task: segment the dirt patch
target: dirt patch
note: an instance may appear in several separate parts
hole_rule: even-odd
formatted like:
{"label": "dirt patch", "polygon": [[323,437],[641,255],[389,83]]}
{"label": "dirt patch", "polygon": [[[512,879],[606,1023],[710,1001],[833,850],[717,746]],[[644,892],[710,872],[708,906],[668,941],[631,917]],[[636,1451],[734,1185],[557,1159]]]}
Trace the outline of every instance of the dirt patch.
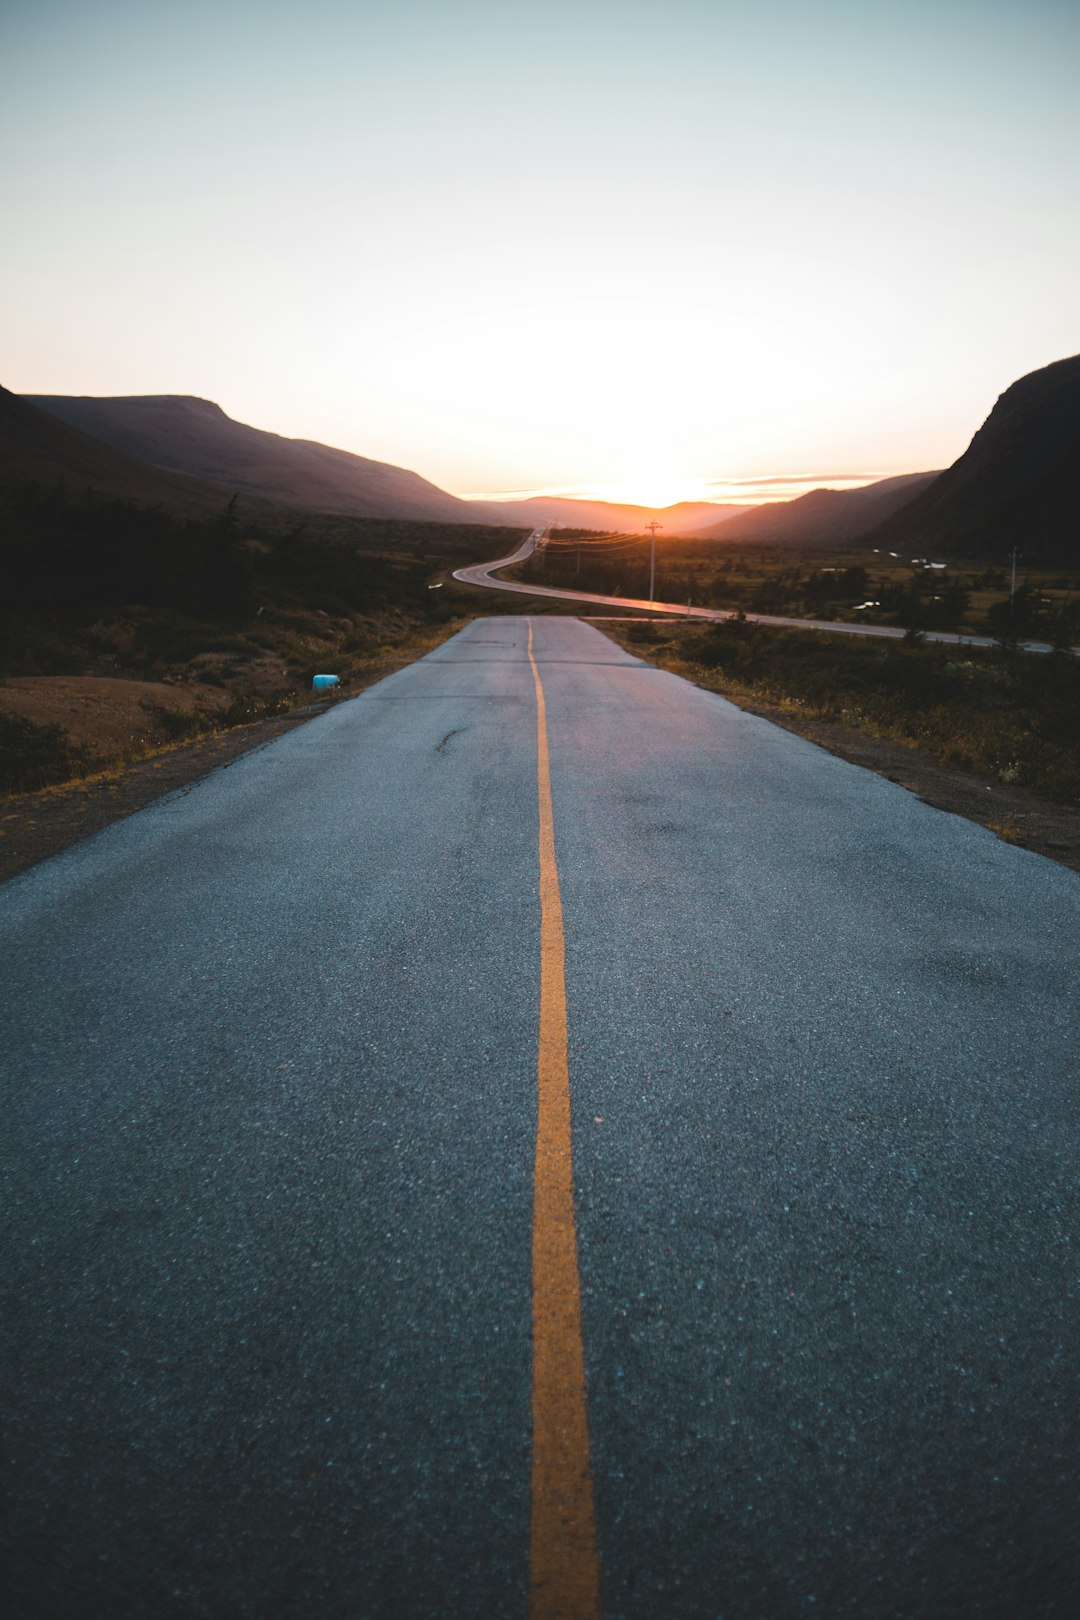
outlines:
{"label": "dirt patch", "polygon": [[227,710],[233,700],[229,692],[218,686],[196,682],[177,683],[94,676],[11,676],[0,687],[0,710],[40,725],[59,724],[76,745],[105,758],[151,746],[166,739],[160,716],[162,711],[188,716],[197,714],[209,717]]}

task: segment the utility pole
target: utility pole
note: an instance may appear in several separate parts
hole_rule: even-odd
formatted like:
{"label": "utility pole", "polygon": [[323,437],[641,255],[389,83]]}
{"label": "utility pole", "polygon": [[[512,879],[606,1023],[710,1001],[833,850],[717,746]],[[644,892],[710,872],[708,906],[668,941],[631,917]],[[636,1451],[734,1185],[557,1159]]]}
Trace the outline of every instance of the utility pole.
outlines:
{"label": "utility pole", "polygon": [[1010,553],[1011,565],[1010,610],[1009,616],[1011,629],[1015,635],[1016,613],[1015,606],[1016,584],[1016,573],[1018,554],[1018,548],[1014,547]]}
{"label": "utility pole", "polygon": [[651,531],[650,589],[649,596],[650,603],[655,600],[655,578],[656,532],[658,528],[662,529],[663,525],[653,521],[644,526]]}

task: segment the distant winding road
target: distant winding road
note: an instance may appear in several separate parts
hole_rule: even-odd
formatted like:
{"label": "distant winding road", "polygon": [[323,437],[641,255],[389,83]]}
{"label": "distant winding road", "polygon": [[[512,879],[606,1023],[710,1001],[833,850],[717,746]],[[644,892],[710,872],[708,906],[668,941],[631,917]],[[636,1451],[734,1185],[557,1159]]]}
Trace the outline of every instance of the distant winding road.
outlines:
{"label": "distant winding road", "polygon": [[811,1620],[1072,1620],[1080,1584],[1079,1118],[1077,1049],[1080,889],[1076,876],[625,653],[580,620],[481,618],[422,660],[266,747],[0,886],[4,1080],[0,1595],[18,1620],[525,1620]]}
{"label": "distant winding road", "polygon": [[[452,578],[469,585],[535,597],[548,597],[607,607],[647,611],[689,619],[720,622],[737,617],[734,611],[696,607],[685,604],[610,596],[504,580],[498,577],[499,571],[524,561],[543,544],[548,528],[534,529],[512,555],[488,563],[473,565],[454,571]],[[900,627],[768,615],[750,612],[743,615],[746,620],[765,625],[889,639],[903,639],[907,631]],[[996,645],[992,638],[944,631],[926,631],[925,640],[949,644],[988,647]],[[1025,651],[1047,653],[1052,650],[1048,643],[1030,642],[1022,644]]]}

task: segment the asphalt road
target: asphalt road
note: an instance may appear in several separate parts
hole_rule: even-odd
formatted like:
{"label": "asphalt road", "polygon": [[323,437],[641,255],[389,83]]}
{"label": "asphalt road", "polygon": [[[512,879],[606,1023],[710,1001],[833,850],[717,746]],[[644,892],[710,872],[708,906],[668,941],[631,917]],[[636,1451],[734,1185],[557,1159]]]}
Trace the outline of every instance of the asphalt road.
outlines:
{"label": "asphalt road", "polygon": [[[540,943],[537,698],[523,618],[489,618],[363,695],[0,888],[4,999],[3,1585],[7,1614],[33,1620],[342,1620],[525,1616],[529,1583],[531,1279]],[[582,1334],[603,1615],[609,1620],[780,1620],[805,1616],[892,1620],[1021,1620],[1074,1615],[1080,1590],[1077,1019],[1080,889],[1076,876],[631,657],[579,621],[536,619],[533,651],[546,705],[555,858],[561,895]]]}
{"label": "asphalt road", "polygon": [[[540,528],[531,532],[514,552],[503,558],[458,569],[451,576],[463,584],[536,598],[543,597],[623,610],[630,609],[711,622],[721,622],[736,616],[735,611],[695,607],[691,604],[603,595],[578,591],[568,588],[519,583],[502,578],[500,571],[526,560],[541,544],[548,529]],[[849,621],[830,621],[747,612],[742,616],[749,621],[769,626],[897,640],[902,640],[907,632],[902,628]],[[952,645],[990,647],[997,644],[989,637],[943,631],[925,631],[924,640]],[[1052,650],[1050,643],[1032,641],[1020,644],[1025,651],[1045,654]],[[1073,650],[1080,656],[1079,646]]]}

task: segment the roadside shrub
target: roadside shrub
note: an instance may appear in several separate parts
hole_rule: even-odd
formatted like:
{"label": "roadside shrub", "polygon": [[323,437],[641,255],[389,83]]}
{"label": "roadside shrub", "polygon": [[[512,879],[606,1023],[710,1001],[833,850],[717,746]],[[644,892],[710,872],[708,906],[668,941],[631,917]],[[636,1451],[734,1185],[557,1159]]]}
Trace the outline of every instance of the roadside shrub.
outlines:
{"label": "roadside shrub", "polygon": [[0,794],[32,791],[86,772],[94,763],[89,751],[74,745],[60,725],[40,725],[21,717],[0,712]]}

